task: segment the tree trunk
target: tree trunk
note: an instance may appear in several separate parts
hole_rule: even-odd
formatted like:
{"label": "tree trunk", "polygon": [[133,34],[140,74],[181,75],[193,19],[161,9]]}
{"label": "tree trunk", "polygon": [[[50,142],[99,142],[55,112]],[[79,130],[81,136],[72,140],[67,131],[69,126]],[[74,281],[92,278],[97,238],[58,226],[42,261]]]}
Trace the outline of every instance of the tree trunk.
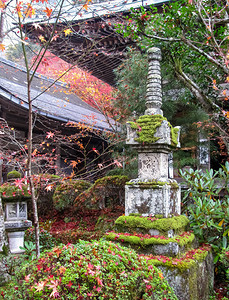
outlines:
{"label": "tree trunk", "polygon": [[39,222],[38,218],[37,201],[35,193],[34,184],[32,176],[32,156],[33,136],[33,117],[32,104],[30,91],[31,89],[30,80],[28,80],[28,93],[29,113],[28,136],[28,149],[27,170],[27,178],[28,180],[31,193],[31,197],[33,209],[34,220],[35,236],[36,252],[36,256],[38,259],[40,255],[39,234]]}

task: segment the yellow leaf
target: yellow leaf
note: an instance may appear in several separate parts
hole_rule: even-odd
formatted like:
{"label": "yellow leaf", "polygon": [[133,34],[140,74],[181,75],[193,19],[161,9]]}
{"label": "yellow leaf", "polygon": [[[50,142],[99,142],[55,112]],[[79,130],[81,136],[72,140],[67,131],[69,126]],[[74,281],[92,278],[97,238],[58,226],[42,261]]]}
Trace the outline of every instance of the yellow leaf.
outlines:
{"label": "yellow leaf", "polygon": [[218,226],[222,226],[224,222],[224,219],[223,219],[219,222]]}
{"label": "yellow leaf", "polygon": [[2,53],[5,49],[5,48],[4,44],[0,44],[0,51],[2,51]]}
{"label": "yellow leaf", "polygon": [[70,35],[71,32],[72,34],[72,29],[71,31],[68,27],[68,29],[64,30],[65,36]]}
{"label": "yellow leaf", "polygon": [[46,42],[45,38],[43,37],[45,36],[39,35],[38,38],[39,38],[41,42]]}
{"label": "yellow leaf", "polygon": [[0,9],[4,9],[5,7],[5,5],[3,1],[1,0],[0,1]]}
{"label": "yellow leaf", "polygon": [[88,10],[88,3],[87,3],[83,5],[83,8],[86,10]]}

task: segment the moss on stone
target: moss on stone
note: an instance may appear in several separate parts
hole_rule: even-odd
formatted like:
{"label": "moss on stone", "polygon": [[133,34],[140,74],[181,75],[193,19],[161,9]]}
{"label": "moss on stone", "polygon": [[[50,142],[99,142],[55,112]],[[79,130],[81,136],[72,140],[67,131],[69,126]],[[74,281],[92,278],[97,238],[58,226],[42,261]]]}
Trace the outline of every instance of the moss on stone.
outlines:
{"label": "moss on stone", "polygon": [[160,258],[159,255],[152,259],[148,259],[148,263],[153,265],[156,266],[162,266],[171,269],[171,268],[175,268],[179,270],[181,272],[183,272],[194,267],[200,262],[204,261],[207,256],[209,252],[209,249],[196,249],[196,253],[193,256],[188,254],[190,252],[194,250],[191,250],[186,253],[181,257],[180,258],[164,257]]}
{"label": "moss on stone", "polygon": [[152,245],[166,245],[170,243],[176,243],[180,246],[184,246],[192,243],[195,237],[194,234],[178,236],[171,238],[152,237],[148,237],[146,238],[133,235],[118,234],[113,232],[110,232],[105,235],[106,240],[107,239],[113,241],[117,241],[125,243],[133,244],[138,245],[144,247]]}
{"label": "moss on stone", "polygon": [[21,173],[15,170],[12,170],[14,171],[9,171],[11,172],[7,173],[7,179],[9,180],[10,179],[14,179],[21,178]]}
{"label": "moss on stone", "polygon": [[147,230],[152,229],[156,229],[160,231],[161,232],[166,232],[169,230],[180,231],[184,229],[189,223],[189,221],[186,216],[182,215],[180,216],[176,216],[169,218],[163,218],[152,220],[146,217],[132,216],[121,216],[115,221],[115,225],[119,227],[120,228],[124,227],[129,228],[142,228]]}
{"label": "moss on stone", "polygon": [[159,141],[160,137],[155,137],[155,134],[157,130],[157,128],[161,126],[162,122],[163,121],[167,121],[170,128],[171,145],[173,146],[177,146],[178,142],[178,138],[179,128],[175,128],[168,122],[166,118],[161,115],[157,114],[158,115],[146,115],[140,116],[136,122],[129,122],[131,128],[136,130],[137,132],[138,138],[136,138],[136,141],[140,143],[155,143],[158,139]]}
{"label": "moss on stone", "polygon": [[136,183],[137,182],[126,182],[126,185],[131,186],[137,185],[140,188],[156,189],[161,188],[166,185],[168,185],[172,187],[170,188],[178,189],[179,187],[178,183],[174,181],[171,181],[165,182],[153,180],[148,180],[150,181],[142,182],[140,181]]}
{"label": "moss on stone", "polygon": [[167,120],[161,115],[142,115],[144,116],[140,116],[136,122],[129,122],[131,127],[132,128],[137,130],[138,137],[135,141],[142,143],[154,143],[161,138],[154,136],[158,127],[160,127],[163,120]]}
{"label": "moss on stone", "polygon": [[179,128],[174,128],[168,121],[171,131],[171,145],[175,147],[177,146],[178,142],[178,138]]}

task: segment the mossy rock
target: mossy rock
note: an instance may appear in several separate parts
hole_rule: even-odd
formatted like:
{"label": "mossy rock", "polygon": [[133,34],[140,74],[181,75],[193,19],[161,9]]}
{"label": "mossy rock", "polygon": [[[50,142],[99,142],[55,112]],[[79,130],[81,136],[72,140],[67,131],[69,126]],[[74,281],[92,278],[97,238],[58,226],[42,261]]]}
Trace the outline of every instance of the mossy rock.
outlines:
{"label": "mossy rock", "polygon": [[28,189],[28,186],[24,184],[22,184],[21,188],[20,188],[12,183],[4,183],[4,184],[0,186],[0,192],[3,202],[5,202],[10,201],[8,202],[14,201],[14,202],[18,200],[26,200],[31,198],[31,195]]}
{"label": "mossy rock", "polygon": [[91,187],[91,183],[88,182],[84,180],[66,180],[57,186],[53,195],[53,202],[54,208],[60,211],[65,209],[69,209],[73,207],[74,202],[77,196],[81,194],[84,191]]}
{"label": "mossy rock", "polygon": [[183,215],[179,215],[181,216],[176,216],[169,218],[162,218],[135,216],[120,216],[115,222],[115,231],[118,232],[125,232],[132,233],[136,232],[145,233],[149,233],[153,230],[157,230],[159,234],[166,236],[164,237],[168,236],[168,232],[172,230],[174,234],[178,234],[186,230],[188,226],[189,222],[188,218]]}
{"label": "mossy rock", "polygon": [[124,205],[125,183],[129,180],[127,176],[121,175],[114,175],[112,176],[106,176],[96,180],[94,184],[87,190],[83,192],[75,199],[74,206],[76,208],[80,208],[83,204],[85,207],[98,209],[99,208],[101,209],[107,207],[114,207],[118,205]]}
{"label": "mossy rock", "polygon": [[193,233],[189,232],[185,232],[172,238],[161,236],[154,236],[138,234],[136,233],[133,235],[125,233],[107,232],[104,237],[114,242],[118,242],[125,246],[129,246],[135,249],[138,253],[143,254],[157,254],[169,256],[173,257],[177,257],[181,255],[189,249],[191,249],[194,245],[195,237]]}
{"label": "mossy rock", "polygon": [[15,170],[12,171],[7,174],[7,180],[16,179],[21,178],[21,173]]}
{"label": "mossy rock", "polygon": [[192,249],[185,253],[182,257],[176,258],[161,256],[148,256],[147,259],[149,266],[153,265],[158,267],[162,272],[165,277],[168,281],[170,286],[173,287],[178,298],[183,300],[195,300],[199,299],[204,300],[209,300],[210,295],[213,291],[214,279],[214,267],[212,254],[208,245],[205,245],[201,247],[196,249]]}

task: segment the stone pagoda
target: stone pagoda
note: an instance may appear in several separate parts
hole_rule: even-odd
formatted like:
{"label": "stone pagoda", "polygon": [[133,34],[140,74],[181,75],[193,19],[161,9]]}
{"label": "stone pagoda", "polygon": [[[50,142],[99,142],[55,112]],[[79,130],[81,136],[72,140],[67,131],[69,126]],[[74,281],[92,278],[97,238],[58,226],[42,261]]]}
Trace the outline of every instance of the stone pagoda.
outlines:
{"label": "stone pagoda", "polygon": [[177,183],[173,178],[169,178],[169,153],[171,153],[172,148],[180,146],[179,140],[180,128],[178,127],[173,128],[166,118],[163,117],[163,112],[161,109],[162,101],[161,78],[160,62],[161,60],[161,52],[159,48],[151,48],[149,52],[149,68],[147,89],[146,96],[146,108],[145,115],[141,117],[135,122],[131,122],[127,123],[127,143],[137,149],[138,153],[138,178],[130,181],[126,186],[125,205],[125,215],[132,213],[139,213],[144,216],[155,215],[161,215],[164,217],[180,214],[180,189]]}
{"label": "stone pagoda", "polygon": [[181,196],[179,184],[170,176],[169,167],[169,156],[174,148],[180,146],[179,140],[180,128],[172,126],[163,115],[162,107],[161,74],[160,68],[161,52],[159,48],[151,48],[148,53],[149,61],[149,68],[146,99],[146,108],[145,115],[141,116],[134,122],[127,122],[127,144],[138,150],[138,178],[126,182],[125,193],[125,215],[118,218],[115,223],[115,230],[106,234],[107,239],[135,249],[139,254],[144,255],[149,264],[157,266],[174,289],[176,295],[179,300],[209,300],[210,290],[213,286],[213,262],[209,246],[199,247],[193,233],[189,231],[189,219],[181,214]]}

